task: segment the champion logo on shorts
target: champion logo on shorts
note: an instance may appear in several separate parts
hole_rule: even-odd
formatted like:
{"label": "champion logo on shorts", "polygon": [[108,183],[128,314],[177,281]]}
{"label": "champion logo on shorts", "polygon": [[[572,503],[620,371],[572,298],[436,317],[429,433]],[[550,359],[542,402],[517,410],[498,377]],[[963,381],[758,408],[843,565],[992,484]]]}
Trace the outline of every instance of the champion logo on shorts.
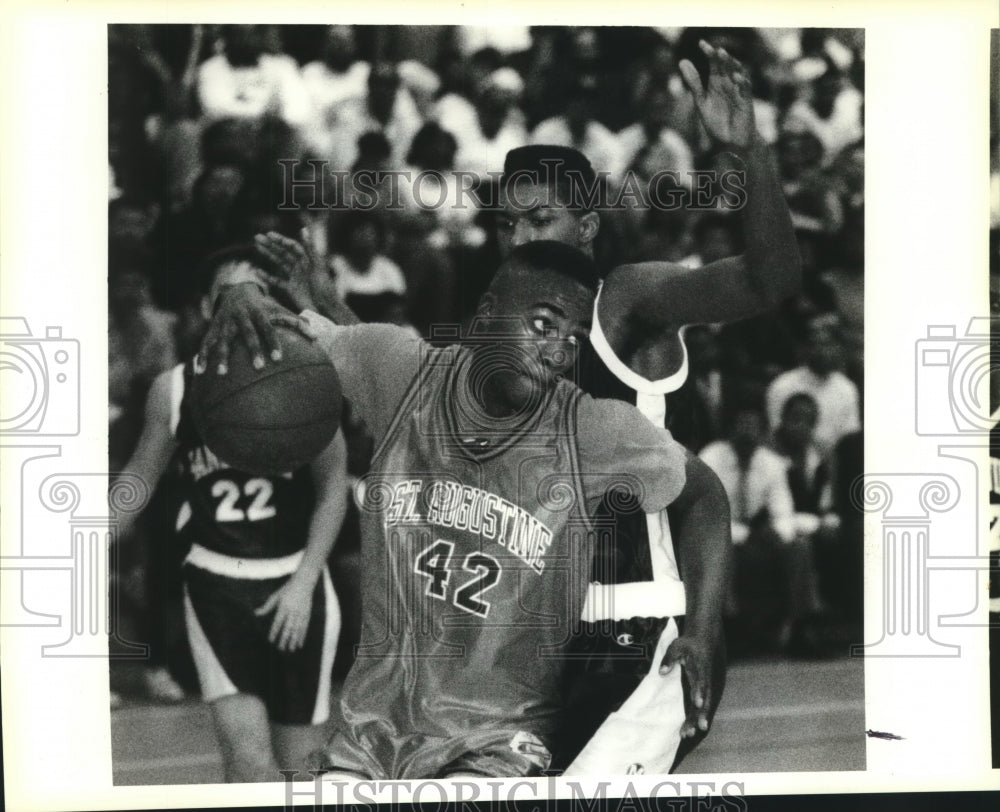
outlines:
{"label": "champion logo on shorts", "polygon": [[519,730],[510,741],[509,746],[513,751],[525,757],[542,770],[547,770],[551,762],[551,754],[538,737],[531,733]]}

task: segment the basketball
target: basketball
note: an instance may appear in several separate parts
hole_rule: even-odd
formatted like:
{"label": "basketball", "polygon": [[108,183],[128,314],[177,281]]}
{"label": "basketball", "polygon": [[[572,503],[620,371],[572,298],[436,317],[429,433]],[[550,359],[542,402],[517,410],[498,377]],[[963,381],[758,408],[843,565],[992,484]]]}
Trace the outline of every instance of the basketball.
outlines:
{"label": "basketball", "polygon": [[193,377],[191,396],[191,415],[204,444],[222,460],[234,468],[254,474],[275,474],[291,472],[311,462],[333,439],[340,425],[342,398],[340,383],[332,363],[320,347],[291,328],[276,326],[283,357],[280,362],[270,362],[261,370],[254,369],[248,348],[240,340],[233,343],[226,375],[220,376],[211,371]]}

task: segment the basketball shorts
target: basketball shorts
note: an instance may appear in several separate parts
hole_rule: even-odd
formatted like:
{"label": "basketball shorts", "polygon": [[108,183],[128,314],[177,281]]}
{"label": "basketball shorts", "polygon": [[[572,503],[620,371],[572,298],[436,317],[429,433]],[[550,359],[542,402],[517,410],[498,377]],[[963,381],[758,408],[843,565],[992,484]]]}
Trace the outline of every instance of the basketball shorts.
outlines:
{"label": "basketball shorts", "polygon": [[325,747],[321,767],[337,776],[372,780],[428,779],[471,776],[504,778],[541,776],[550,764],[549,750],[537,736],[529,732],[482,730],[451,739],[417,735],[400,737],[392,735],[387,726],[375,724],[360,730],[338,730]]}
{"label": "basketball shorts", "polygon": [[[700,731],[693,738],[681,739],[680,734],[690,703],[690,690],[680,665],[663,677],[658,670],[669,645],[683,632],[684,617],[633,617],[585,624],[583,631],[575,640],[573,656],[567,668],[567,711],[560,732],[560,745],[553,766],[568,775],[588,775],[665,774],[676,769],[684,757],[707,735]],[[714,659],[710,720],[719,704],[725,683],[725,652],[721,642]]]}
{"label": "basketball shorts", "polygon": [[340,625],[339,608],[328,571],[324,568],[313,595],[312,613],[303,645],[296,651],[281,651],[268,640],[274,613],[259,616],[254,613],[278,589],[285,584],[301,560],[301,553],[277,559],[235,559],[194,544],[183,566],[185,588],[184,603],[187,629],[204,701],[209,702],[240,693],[258,696],[264,703],[271,722],[293,725],[323,724],[329,716],[332,667]]}

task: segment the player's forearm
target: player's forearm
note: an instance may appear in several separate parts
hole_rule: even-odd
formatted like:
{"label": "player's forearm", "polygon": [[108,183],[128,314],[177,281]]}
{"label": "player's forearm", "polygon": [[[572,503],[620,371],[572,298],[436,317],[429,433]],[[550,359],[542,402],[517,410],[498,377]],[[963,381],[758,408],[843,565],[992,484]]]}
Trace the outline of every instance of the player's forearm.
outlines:
{"label": "player's forearm", "polygon": [[758,135],[746,149],[736,154],[744,162],[746,198],[741,213],[745,242],[744,257],[748,281],[765,308],[770,309],[797,293],[801,285],[801,262],[791,217],[769,148]]}
{"label": "player's forearm", "polygon": [[343,487],[331,488],[316,506],[311,520],[307,544],[304,551],[303,558],[296,573],[296,577],[306,579],[311,583],[315,583],[328,559],[338,537],[346,514],[347,504],[347,489],[341,480]]}
{"label": "player's forearm", "polygon": [[681,497],[672,506],[673,526],[677,536],[680,571],[685,584],[687,603],[685,634],[714,637],[721,633],[722,612],[726,580],[731,554],[731,532],[729,502],[722,485],[717,476],[702,462],[693,457],[688,459],[686,487]]}

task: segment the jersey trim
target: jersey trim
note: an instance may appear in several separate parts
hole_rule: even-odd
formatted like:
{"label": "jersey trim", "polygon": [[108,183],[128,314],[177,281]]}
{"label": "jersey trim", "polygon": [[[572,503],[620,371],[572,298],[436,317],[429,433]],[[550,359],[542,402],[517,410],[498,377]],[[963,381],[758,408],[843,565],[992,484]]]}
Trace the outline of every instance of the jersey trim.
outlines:
{"label": "jersey trim", "polygon": [[591,344],[599,357],[616,378],[640,394],[663,395],[678,390],[687,379],[689,366],[687,349],[683,339],[683,335],[679,334],[683,357],[680,368],[670,376],[655,381],[651,381],[638,374],[624,363],[614,352],[601,328],[599,316],[600,291],[594,301],[592,325],[590,335]]}
{"label": "jersey trim", "polygon": [[179,425],[181,412],[181,405],[183,398],[185,385],[184,378],[184,364],[178,364],[170,372],[171,377],[170,394],[170,431],[172,436],[176,437],[178,425]]}
{"label": "jersey trim", "polygon": [[195,543],[191,548],[184,562],[202,569],[226,577],[253,580],[262,580],[278,578],[293,574],[302,562],[304,550],[279,558],[256,559],[252,558],[236,558],[213,551]]}
{"label": "jersey trim", "polygon": [[325,623],[319,682],[314,710],[311,720],[312,725],[324,724],[329,718],[331,701],[330,697],[332,670],[340,629],[340,610],[328,568],[324,566],[321,573],[325,602]]}
{"label": "jersey trim", "polygon": [[192,654],[196,667],[204,701],[212,702],[223,697],[238,694],[239,690],[231,680],[215,653],[199,621],[186,586],[184,592],[184,611]]}
{"label": "jersey trim", "polygon": [[592,623],[607,620],[624,620],[634,617],[672,617],[683,616],[686,612],[686,594],[684,584],[678,580],[664,580],[610,584],[591,583],[588,588],[581,618],[585,622]]}

